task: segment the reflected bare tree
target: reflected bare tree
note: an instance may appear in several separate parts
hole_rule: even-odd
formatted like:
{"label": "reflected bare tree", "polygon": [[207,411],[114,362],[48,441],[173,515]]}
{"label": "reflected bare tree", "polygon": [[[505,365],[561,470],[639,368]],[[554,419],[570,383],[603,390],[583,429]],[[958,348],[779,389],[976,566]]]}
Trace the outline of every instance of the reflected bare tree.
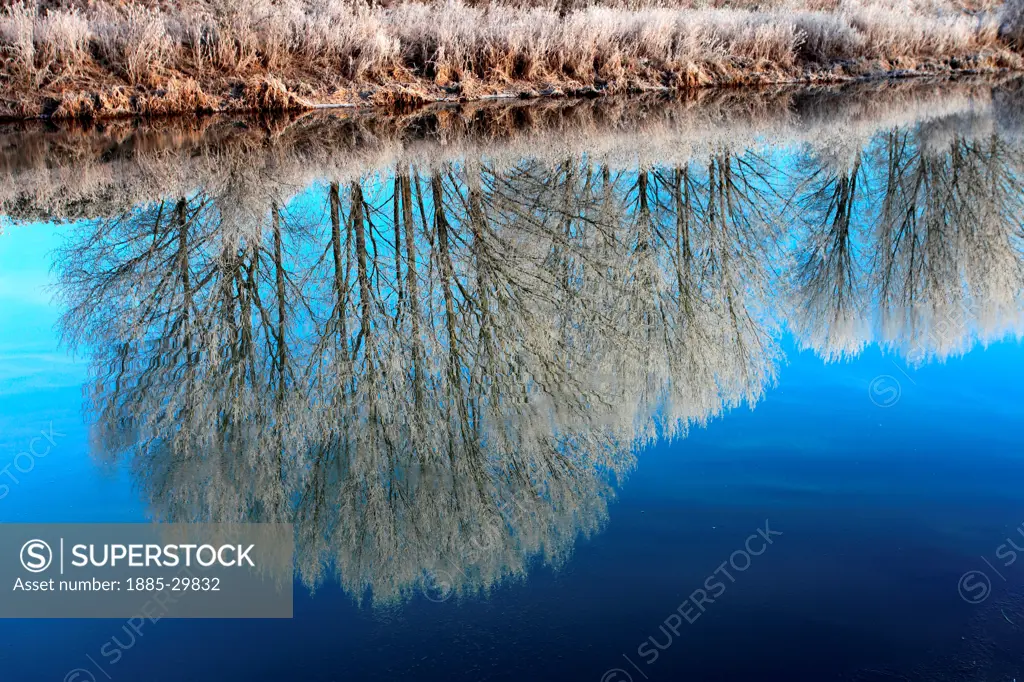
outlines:
{"label": "reflected bare tree", "polygon": [[[842,158],[806,144],[794,163],[774,152],[721,147],[662,165],[618,168],[584,154],[499,160],[478,155],[420,165],[404,160],[370,175],[289,187],[264,169],[234,168],[198,191],[79,225],[58,258],[65,339],[86,347],[93,359],[89,396],[98,458],[126,461],[155,518],[176,521],[289,521],[296,525],[299,573],[310,587],[335,578],[356,598],[382,603],[404,600],[440,577],[460,593],[479,592],[526,573],[533,560],[559,566],[576,542],[602,527],[616,483],[632,469],[637,451],[657,438],[681,436],[734,406],[755,404],[775,379],[783,327],[828,359],[856,354],[877,332],[885,342],[923,362],[1021,328],[1021,158],[1019,147],[995,130],[963,116],[884,131]],[[951,337],[936,338],[936,321],[953,309],[965,309],[968,322]]]}
{"label": "reflected bare tree", "polygon": [[856,246],[863,243],[865,215],[870,209],[866,173],[862,155],[858,152],[851,161],[838,161],[812,153],[802,158],[800,179],[804,186],[796,198],[798,244],[794,254],[793,274],[797,308],[802,313],[793,317],[794,331],[807,347],[820,348],[828,359],[857,355],[871,338],[864,267]]}
{"label": "reflected bare tree", "polygon": [[838,168],[811,149],[801,157],[801,170],[793,203],[800,226],[792,285],[799,312],[791,325],[805,344],[829,358],[856,355],[872,338],[891,348],[915,364],[965,353],[977,342],[987,343],[1024,330],[1024,148],[992,126],[992,119],[959,114],[881,133],[848,163]]}
{"label": "reflected bare tree", "polygon": [[884,139],[886,172],[882,205],[876,229],[874,287],[879,302],[884,340],[920,361],[933,355],[942,358],[965,352],[976,338],[988,342],[1021,327],[1023,283],[1021,230],[1024,223],[1024,153],[991,130],[976,130],[976,121],[969,118],[938,122],[909,131],[892,133]]}
{"label": "reflected bare tree", "polygon": [[600,528],[615,481],[631,469],[636,451],[660,430],[672,435],[746,399],[755,400],[773,375],[776,353],[759,295],[768,288],[761,258],[744,250],[751,241],[771,242],[769,223],[751,196],[745,160],[713,159],[709,176],[688,180],[685,199],[668,180],[689,171],[613,173],[571,156],[554,165],[526,161],[504,168],[476,158],[422,170],[407,165],[357,182],[320,184],[289,198],[255,177],[241,190],[237,177],[216,188],[82,226],[59,256],[66,340],[89,345],[94,375],[88,393],[96,424],[96,452],[111,461],[126,457],[155,518],[182,521],[290,520],[297,525],[300,571],[315,586],[332,570],[353,595],[384,602],[406,597],[432,575],[456,576],[455,589],[477,591],[524,572],[534,556],[557,566],[579,538]]}

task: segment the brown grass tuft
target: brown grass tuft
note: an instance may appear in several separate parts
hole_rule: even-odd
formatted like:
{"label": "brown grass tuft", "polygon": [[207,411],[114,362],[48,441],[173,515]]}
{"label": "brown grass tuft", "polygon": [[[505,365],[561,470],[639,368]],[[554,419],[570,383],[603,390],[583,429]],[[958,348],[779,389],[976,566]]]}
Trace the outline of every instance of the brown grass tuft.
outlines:
{"label": "brown grass tuft", "polygon": [[211,113],[217,110],[218,103],[216,99],[206,94],[198,83],[193,78],[178,79],[173,77],[163,88],[157,91],[152,95],[143,95],[136,98],[136,107],[140,113],[155,115],[178,113]]}
{"label": "brown grass tuft", "polygon": [[205,93],[197,81],[191,78],[181,80],[173,79],[166,86],[166,98],[172,108],[178,111],[187,111],[199,113],[212,112],[216,109],[217,99]]}
{"label": "brown grass tuft", "polygon": [[96,109],[95,96],[89,93],[75,92],[64,95],[51,115],[53,119],[90,119],[94,117],[96,113]]}
{"label": "brown grass tuft", "polygon": [[414,109],[427,103],[430,100],[422,93],[407,87],[401,87],[378,91],[369,98],[373,105],[387,108],[398,111],[405,111]]}
{"label": "brown grass tuft", "polygon": [[243,97],[246,107],[254,110],[275,112],[311,108],[311,104],[290,92],[284,82],[273,76],[263,76],[252,79],[245,84]]}

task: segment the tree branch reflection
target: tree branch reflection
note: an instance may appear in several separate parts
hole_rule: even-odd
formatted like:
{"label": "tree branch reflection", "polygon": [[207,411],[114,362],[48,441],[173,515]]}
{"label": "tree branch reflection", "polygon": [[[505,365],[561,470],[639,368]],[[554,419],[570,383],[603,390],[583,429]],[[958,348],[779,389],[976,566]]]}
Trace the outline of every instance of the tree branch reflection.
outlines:
{"label": "tree branch reflection", "polygon": [[917,362],[953,354],[1022,329],[1022,145],[966,115],[882,131],[862,148],[840,156],[809,143],[794,151],[721,148],[678,162],[621,169],[575,152],[556,160],[471,157],[425,165],[400,162],[386,171],[299,188],[238,168],[193,192],[82,224],[58,257],[65,340],[87,345],[94,364],[88,395],[99,457],[126,461],[155,518],[176,521],[287,521],[296,524],[300,575],[312,587],[334,575],[353,596],[381,603],[407,598],[435,573],[454,576],[458,592],[473,593],[526,573],[532,561],[563,563],[577,540],[601,529],[616,482],[631,470],[638,451],[658,437],[678,437],[734,406],[756,404],[777,374],[783,328],[826,358],[850,357],[875,337]]}

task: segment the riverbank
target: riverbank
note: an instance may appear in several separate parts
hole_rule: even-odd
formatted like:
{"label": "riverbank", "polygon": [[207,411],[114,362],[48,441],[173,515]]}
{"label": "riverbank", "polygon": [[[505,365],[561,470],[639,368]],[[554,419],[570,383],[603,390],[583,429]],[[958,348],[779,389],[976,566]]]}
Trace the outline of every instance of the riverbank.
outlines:
{"label": "riverbank", "polygon": [[570,0],[544,6],[402,2],[370,6],[330,0],[257,1],[234,7],[225,2],[183,0],[129,4],[47,2],[8,5],[0,13],[0,118],[92,118],[183,113],[298,110],[329,106],[375,105],[393,108],[435,101],[568,95],[583,96],[659,90],[684,90],[702,86],[841,81],[883,76],[1014,71],[1023,70],[1024,2],[965,5],[944,0],[904,0],[883,5],[866,0],[788,0],[768,6],[715,0],[698,6],[685,0],[666,6],[572,5]]}

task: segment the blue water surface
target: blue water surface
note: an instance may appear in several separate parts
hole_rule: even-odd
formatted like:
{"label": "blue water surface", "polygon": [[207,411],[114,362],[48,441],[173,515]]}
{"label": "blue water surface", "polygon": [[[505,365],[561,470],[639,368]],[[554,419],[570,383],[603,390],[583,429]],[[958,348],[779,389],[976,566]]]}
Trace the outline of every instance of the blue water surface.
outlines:
{"label": "blue water surface", "polygon": [[[526,579],[500,585],[485,597],[434,602],[422,597],[390,610],[361,605],[330,581],[313,594],[297,583],[293,620],[162,620],[134,633],[118,620],[0,621],[0,680],[105,680],[197,681],[401,679],[406,680],[828,680],[867,670],[912,670],[934,665],[953,668],[961,656],[976,656],[977,621],[1024,576],[1024,564],[1001,567],[1004,581],[985,566],[1000,545],[1024,523],[1024,461],[1019,446],[1024,413],[1024,346],[1010,339],[943,362],[912,369],[897,356],[872,346],[852,361],[827,364],[786,337],[778,382],[754,408],[739,407],[672,442],[660,442],[640,453],[635,471],[622,482],[603,531],[579,541],[568,563],[556,569],[536,563]],[[0,243],[0,467],[9,466],[0,512],[2,522],[123,522],[148,520],[127,473],[91,461],[81,399],[86,358],[65,354],[54,329],[60,306],[51,300],[48,253],[59,244],[61,227],[33,225],[10,228]],[[692,623],[666,620],[758,529],[781,533],[703,609]],[[957,590],[960,576],[973,569],[989,571],[993,595],[982,604],[967,603]],[[15,458],[37,434],[53,430],[55,443],[46,456],[14,469]],[[876,405],[868,388],[881,375],[892,381],[899,398],[889,406]],[[1024,643],[1024,633],[1004,609],[1004,625]],[[1018,670],[1019,660],[1003,661],[1003,670]]]}

